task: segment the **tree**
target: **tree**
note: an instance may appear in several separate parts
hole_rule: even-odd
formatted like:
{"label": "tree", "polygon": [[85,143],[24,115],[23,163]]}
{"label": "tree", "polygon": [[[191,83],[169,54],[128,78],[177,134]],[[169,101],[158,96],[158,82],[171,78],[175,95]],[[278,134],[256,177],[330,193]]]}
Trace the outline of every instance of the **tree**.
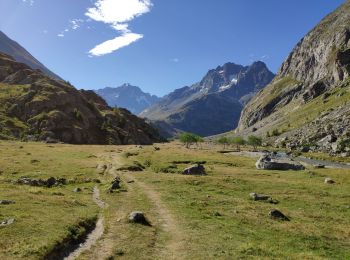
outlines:
{"label": "tree", "polygon": [[230,140],[226,137],[220,137],[217,141],[218,143],[223,145],[223,149],[225,150],[226,148],[226,144],[227,146],[230,142]]}
{"label": "tree", "polygon": [[241,137],[238,136],[233,138],[232,137],[231,142],[232,144],[236,145],[236,148],[239,152],[240,150],[241,145],[243,145],[247,142]]}
{"label": "tree", "polygon": [[249,136],[247,142],[247,144],[253,146],[254,150],[256,151],[258,146],[261,146],[262,144],[262,138],[255,136],[251,135],[253,136]]}
{"label": "tree", "polygon": [[186,146],[186,148],[188,148],[194,143],[202,142],[203,139],[199,136],[192,133],[188,133],[184,132],[186,133],[182,133],[179,137],[180,142],[184,143]]}

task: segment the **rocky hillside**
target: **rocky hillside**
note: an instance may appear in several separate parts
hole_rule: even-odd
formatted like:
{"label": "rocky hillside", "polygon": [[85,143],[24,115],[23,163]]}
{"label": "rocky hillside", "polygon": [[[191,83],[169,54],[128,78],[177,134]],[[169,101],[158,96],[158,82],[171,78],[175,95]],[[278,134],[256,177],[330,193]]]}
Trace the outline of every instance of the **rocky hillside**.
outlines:
{"label": "rocky hillside", "polygon": [[176,130],[192,132],[204,136],[213,135],[234,129],[237,125],[242,109],[255,93],[269,84],[274,76],[268,69],[263,62],[256,62],[249,66],[243,66],[232,63],[227,63],[214,69],[209,71],[201,81],[191,86],[178,89],[163,98],[156,104],[150,108],[143,111],[140,115],[156,123],[156,125],[166,125],[171,127]]}
{"label": "rocky hillside", "polygon": [[117,88],[108,87],[94,91],[103,98],[105,99],[109,106],[114,107],[118,107],[125,108],[132,112],[132,113],[136,115],[140,113],[144,110],[148,108],[160,100],[157,96],[146,93],[142,91],[139,87],[133,86],[129,84],[125,84]]}
{"label": "rocky hillside", "polygon": [[343,5],[325,18],[297,44],[293,51],[282,65],[277,75],[271,84],[256,95],[243,111],[237,132],[241,134],[247,134],[253,132],[260,135],[273,135],[275,140],[278,135],[277,145],[292,147],[306,146],[312,149],[339,152],[346,146],[350,136],[350,26],[350,1],[346,1]]}
{"label": "rocky hillside", "polygon": [[39,71],[35,70],[24,64],[16,61],[10,56],[0,53],[0,139],[42,140],[52,142],[61,141],[66,143],[81,144],[148,144],[160,140],[158,132],[143,120],[122,109],[111,109],[102,98],[91,91],[79,91],[72,86],[63,81],[50,78]]}
{"label": "rocky hillside", "polygon": [[56,79],[60,79],[61,78],[48,69],[41,63],[29,53],[29,52],[16,42],[11,39],[1,31],[0,32],[0,52],[4,53],[11,56],[12,57],[17,61],[23,63],[27,65],[33,69],[38,69],[44,73],[45,74]]}

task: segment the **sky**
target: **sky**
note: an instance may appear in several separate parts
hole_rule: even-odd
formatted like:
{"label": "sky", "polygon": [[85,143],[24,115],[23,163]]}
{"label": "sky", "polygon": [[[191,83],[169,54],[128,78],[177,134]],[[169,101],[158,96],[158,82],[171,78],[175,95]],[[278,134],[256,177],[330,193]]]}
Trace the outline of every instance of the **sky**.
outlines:
{"label": "sky", "polygon": [[322,18],[342,4],[345,0],[159,0],[0,0],[0,30],[19,43],[47,67],[79,89],[97,89],[107,87],[117,87],[126,82],[140,87],[145,91],[162,97],[175,89],[200,81],[207,71],[227,62],[248,65],[257,60],[263,60],[272,71],[276,72],[298,41],[319,22]]}

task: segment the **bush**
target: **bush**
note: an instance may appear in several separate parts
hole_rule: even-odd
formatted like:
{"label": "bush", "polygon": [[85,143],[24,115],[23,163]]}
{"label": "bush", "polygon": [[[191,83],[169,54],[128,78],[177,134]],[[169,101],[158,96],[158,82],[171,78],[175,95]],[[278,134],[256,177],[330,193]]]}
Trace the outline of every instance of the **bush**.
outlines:
{"label": "bush", "polygon": [[82,120],[82,114],[76,107],[73,111],[74,117],[79,120]]}
{"label": "bush", "polygon": [[229,138],[225,137],[221,137],[217,140],[217,144],[218,143],[223,145],[223,149],[227,148],[226,147],[230,142]]}
{"label": "bush", "polygon": [[280,133],[278,129],[274,129],[272,132],[272,136],[279,136],[280,134]]}
{"label": "bush", "polygon": [[256,150],[258,146],[261,146],[262,144],[262,138],[255,136],[249,136],[247,142],[247,144],[253,146],[254,150]]}
{"label": "bush", "polygon": [[231,143],[235,145],[236,145],[237,150],[240,151],[241,144],[242,145],[243,145],[247,142],[241,137],[235,137],[231,139]]}
{"label": "bush", "polygon": [[192,144],[197,143],[195,144],[203,142],[203,138],[195,134],[191,133],[181,133],[179,137],[180,142],[184,143],[186,146],[186,148],[189,148]]}

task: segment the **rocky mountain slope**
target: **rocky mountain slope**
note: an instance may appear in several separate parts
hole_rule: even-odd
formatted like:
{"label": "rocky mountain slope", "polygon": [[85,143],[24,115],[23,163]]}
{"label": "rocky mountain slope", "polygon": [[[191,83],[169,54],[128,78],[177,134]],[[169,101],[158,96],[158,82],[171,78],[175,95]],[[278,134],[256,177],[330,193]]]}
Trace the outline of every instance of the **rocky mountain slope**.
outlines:
{"label": "rocky mountain slope", "polygon": [[39,69],[45,74],[56,79],[62,79],[54,73],[48,69],[41,63],[29,53],[29,52],[16,42],[11,39],[1,31],[0,32],[0,52],[4,53],[13,57],[16,61],[21,62],[27,65],[33,69]]}
{"label": "rocky mountain slope", "polygon": [[158,103],[142,112],[140,116],[144,117],[154,122],[155,125],[160,126],[165,125],[174,129],[170,135],[176,132],[176,130],[193,132],[203,136],[213,135],[234,129],[237,125],[242,110],[247,101],[258,91],[270,83],[274,75],[266,66],[263,62],[256,62],[249,66],[238,65],[233,63],[227,63],[214,69],[209,71],[205,77],[199,82],[189,87],[185,87],[178,89],[161,99]]}
{"label": "rocky mountain slope", "polygon": [[92,91],[79,91],[64,81],[51,78],[36,70],[31,69],[28,65],[18,62],[8,55],[0,53],[0,139],[9,139],[59,141],[76,144],[148,144],[161,140],[157,131],[141,119],[122,109],[113,109],[108,106],[105,101]]}
{"label": "rocky mountain slope", "polygon": [[255,131],[258,135],[270,135],[279,136],[277,144],[290,147],[306,146],[312,149],[337,152],[344,151],[346,146],[350,146],[350,30],[350,1],[346,1],[343,5],[326,17],[310,32],[299,42],[281,67],[277,75],[271,84],[257,94],[248,104],[244,110],[237,130],[238,134],[248,134]]}
{"label": "rocky mountain slope", "polygon": [[132,112],[132,113],[136,115],[140,113],[144,110],[148,108],[160,100],[160,98],[154,95],[149,94],[142,91],[139,87],[133,86],[129,84],[125,84],[121,86],[116,88],[108,87],[94,91],[99,95],[106,100],[109,106],[114,107],[118,107],[125,108]]}

